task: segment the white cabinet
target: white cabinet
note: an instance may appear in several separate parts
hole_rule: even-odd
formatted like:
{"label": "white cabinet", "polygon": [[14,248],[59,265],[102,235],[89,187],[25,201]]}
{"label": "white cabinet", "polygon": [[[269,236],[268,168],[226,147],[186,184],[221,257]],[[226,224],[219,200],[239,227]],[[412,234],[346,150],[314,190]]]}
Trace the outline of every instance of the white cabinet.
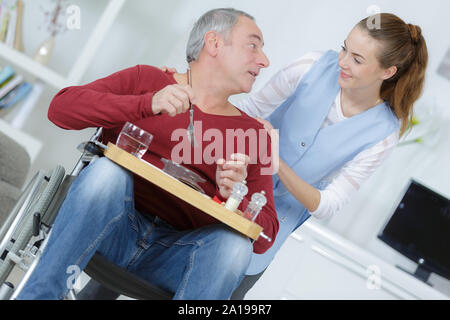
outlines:
{"label": "white cabinet", "polygon": [[282,292],[281,297],[282,299],[286,293],[298,299],[394,299],[399,298],[390,292],[381,288],[380,278],[376,271],[380,270],[375,266],[366,268],[349,260],[338,254],[331,249],[315,241],[311,238],[303,238],[303,243],[299,245],[298,240],[291,237],[289,240],[293,251],[298,247],[302,247],[301,254],[302,258],[297,267],[300,272],[295,272],[285,288]]}
{"label": "white cabinet", "polygon": [[416,299],[449,299],[447,297],[418,280],[365,251],[321,226],[317,225],[308,221],[287,240],[269,267],[260,279],[248,293],[245,299],[313,299],[338,300],[342,299],[369,300]]}

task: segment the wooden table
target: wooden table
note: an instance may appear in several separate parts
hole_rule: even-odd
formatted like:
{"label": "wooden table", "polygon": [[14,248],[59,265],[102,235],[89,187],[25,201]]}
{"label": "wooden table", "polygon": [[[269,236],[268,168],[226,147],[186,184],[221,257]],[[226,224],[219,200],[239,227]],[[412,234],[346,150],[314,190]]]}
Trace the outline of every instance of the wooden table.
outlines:
{"label": "wooden table", "polygon": [[258,239],[262,232],[262,227],[255,223],[246,219],[239,214],[226,209],[223,205],[216,202],[208,196],[197,191],[169,175],[155,166],[134,156],[111,143],[108,143],[107,148],[104,153],[107,158],[168,192],[188,203],[198,209],[254,240]]}

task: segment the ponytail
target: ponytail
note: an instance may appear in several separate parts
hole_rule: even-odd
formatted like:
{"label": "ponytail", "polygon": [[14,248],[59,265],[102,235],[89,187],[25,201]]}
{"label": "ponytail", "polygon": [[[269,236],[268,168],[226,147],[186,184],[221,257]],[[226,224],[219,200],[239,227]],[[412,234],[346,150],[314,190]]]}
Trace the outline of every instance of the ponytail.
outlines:
{"label": "ponytail", "polygon": [[401,123],[400,132],[401,137],[406,131],[413,115],[413,108],[415,101],[419,99],[423,91],[425,79],[425,74],[428,61],[428,52],[425,40],[420,27],[412,24],[406,24],[403,20],[392,14],[382,13],[380,28],[369,28],[367,22],[369,18],[363,20],[357,25],[364,29],[374,38],[382,42],[382,49],[379,53],[378,58],[381,67],[386,68],[393,66],[397,66],[397,72],[393,77],[383,82],[380,92],[380,97],[384,100],[388,102],[391,108]]}

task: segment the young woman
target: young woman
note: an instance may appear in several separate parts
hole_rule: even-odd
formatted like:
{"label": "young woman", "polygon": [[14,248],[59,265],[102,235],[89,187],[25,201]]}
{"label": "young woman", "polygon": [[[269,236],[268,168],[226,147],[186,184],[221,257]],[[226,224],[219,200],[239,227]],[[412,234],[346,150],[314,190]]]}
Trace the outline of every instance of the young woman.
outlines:
{"label": "young woman", "polygon": [[253,117],[258,117],[268,130],[279,129],[280,155],[279,169],[274,178],[274,197],[280,228],[274,244],[265,254],[253,256],[247,275],[231,299],[242,299],[263,273],[287,237],[312,215],[319,219],[331,216],[351,200],[352,196],[386,158],[397,144],[400,136],[404,134],[412,116],[414,103],[422,93],[428,59],[427,46],[419,26],[408,24],[393,14],[382,13],[379,28],[370,24],[371,16],[359,22],[344,41],[340,53],[330,51],[323,53],[312,52],[298,59],[277,73],[262,90],[238,103],[238,107]]}

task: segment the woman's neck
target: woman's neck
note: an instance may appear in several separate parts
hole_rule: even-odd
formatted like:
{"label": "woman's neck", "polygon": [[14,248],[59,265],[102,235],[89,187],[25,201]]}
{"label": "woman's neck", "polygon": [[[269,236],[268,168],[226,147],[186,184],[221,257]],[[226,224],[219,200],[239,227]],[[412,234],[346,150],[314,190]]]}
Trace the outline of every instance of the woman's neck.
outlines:
{"label": "woman's neck", "polygon": [[373,107],[378,105],[384,101],[379,96],[380,89],[371,89],[367,90],[361,89],[346,89],[342,88],[341,91],[341,105],[342,111],[345,117],[351,117],[358,114],[368,110]]}

